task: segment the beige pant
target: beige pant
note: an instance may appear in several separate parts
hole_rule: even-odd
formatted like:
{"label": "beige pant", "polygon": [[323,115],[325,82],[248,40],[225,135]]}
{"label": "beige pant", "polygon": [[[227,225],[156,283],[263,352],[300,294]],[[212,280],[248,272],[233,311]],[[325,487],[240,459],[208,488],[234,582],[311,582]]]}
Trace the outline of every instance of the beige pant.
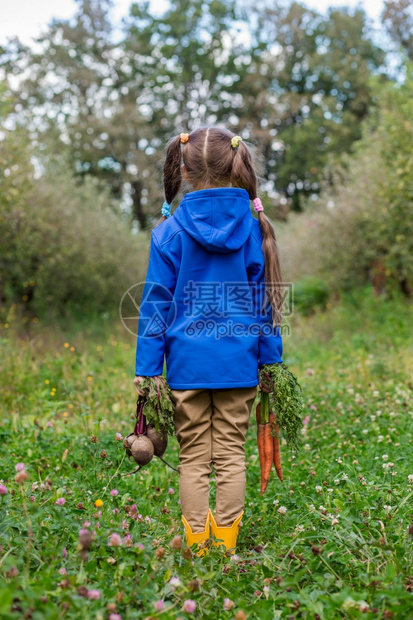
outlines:
{"label": "beige pant", "polygon": [[182,512],[194,533],[204,531],[209,507],[209,478],[213,463],[216,477],[216,506],[215,517],[218,527],[229,527],[243,509],[245,500],[246,468],[244,446],[251,411],[257,392],[257,386],[251,387],[224,389],[206,389],[172,390],[176,403],[174,422],[176,435],[180,446],[179,484],[181,507]]}

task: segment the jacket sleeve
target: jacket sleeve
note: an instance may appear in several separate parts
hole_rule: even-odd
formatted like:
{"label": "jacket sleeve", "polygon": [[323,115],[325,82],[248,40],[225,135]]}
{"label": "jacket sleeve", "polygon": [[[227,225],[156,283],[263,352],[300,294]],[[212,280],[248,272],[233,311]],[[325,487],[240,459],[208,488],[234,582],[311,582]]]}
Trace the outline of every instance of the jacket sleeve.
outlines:
{"label": "jacket sleeve", "polygon": [[248,270],[249,281],[251,288],[255,312],[255,319],[260,326],[259,335],[259,348],[258,365],[259,369],[263,364],[282,363],[283,344],[279,325],[276,327],[272,327],[272,314],[271,305],[265,293],[265,269],[264,256],[260,245],[255,253],[251,266]]}
{"label": "jacket sleeve", "polygon": [[165,347],[165,334],[168,328],[168,317],[173,299],[176,280],[175,267],[162,250],[152,230],[148,269],[143,290],[139,312],[136,353],[135,376],[154,376],[161,375],[163,370]]}

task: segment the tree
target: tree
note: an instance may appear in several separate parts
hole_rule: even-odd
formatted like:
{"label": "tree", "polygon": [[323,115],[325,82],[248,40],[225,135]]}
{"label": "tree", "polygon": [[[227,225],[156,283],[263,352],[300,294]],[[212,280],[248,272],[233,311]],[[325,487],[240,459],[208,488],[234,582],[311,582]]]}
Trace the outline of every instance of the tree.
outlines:
{"label": "tree", "polygon": [[411,0],[386,0],[382,17],[382,21],[392,39],[398,43],[406,52],[409,58],[413,61],[413,8]]}
{"label": "tree", "polygon": [[254,32],[255,43],[251,64],[239,89],[243,94],[242,111],[239,123],[258,139],[265,156],[265,178],[270,180],[278,191],[292,198],[294,209],[300,209],[301,196],[318,192],[325,165],[333,155],[348,151],[355,140],[360,138],[360,123],[368,114],[373,98],[368,78],[383,67],[384,53],[371,40],[366,16],[363,10],[332,9],[324,16],[300,4],[295,2],[257,11],[257,26]]}
{"label": "tree", "polygon": [[125,212],[131,211],[142,230],[158,215],[163,198],[160,180],[160,167],[166,142],[179,131],[190,131],[201,124],[223,123],[256,145],[263,156],[265,189],[273,203],[277,196],[291,200],[294,208],[300,209],[302,196],[318,192],[320,179],[332,154],[347,151],[360,136],[359,125],[368,112],[372,99],[368,77],[379,70],[384,55],[371,41],[364,11],[331,10],[327,17],[296,2],[243,10],[239,0],[171,0],[162,16],[153,15],[148,2],[133,3],[123,23],[120,40],[116,42],[111,16],[111,0],[78,0],[78,10],[72,21],[55,20],[38,42],[41,51],[34,51],[13,42],[3,55],[5,68],[20,75],[17,93],[16,118],[27,125],[41,148],[43,142],[53,140],[58,151],[69,151],[69,160],[79,179],[92,175],[104,180]]}
{"label": "tree", "polygon": [[162,196],[158,175],[154,174],[162,158],[166,141],[179,131],[210,120],[211,111],[219,111],[223,89],[222,79],[235,59],[234,50],[226,51],[226,31],[233,16],[231,4],[213,0],[174,0],[162,18],[151,15],[148,3],[132,4],[129,17],[124,21],[123,38],[116,45],[110,16],[111,0],[78,0],[78,11],[72,21],[53,21],[48,31],[38,41],[42,51],[35,53],[22,46],[9,52],[5,65],[20,75],[26,71],[27,77],[19,84],[17,111],[21,123],[23,116],[38,140],[52,136],[61,149],[69,151],[73,168],[79,176],[92,175],[105,180],[117,199],[131,199],[134,216],[144,230],[147,226],[147,217],[159,212]]}
{"label": "tree", "polygon": [[413,174],[412,144],[413,140],[413,66],[408,65],[404,84],[391,83],[379,84],[377,80],[373,87],[377,98],[375,114],[365,120],[362,125],[362,137],[355,145],[353,155],[345,155],[346,163],[333,169],[334,185],[323,189],[318,203],[299,216],[298,224],[289,239],[283,239],[283,245],[289,250],[286,254],[288,277],[292,279],[316,275],[334,291],[344,290],[351,291],[358,287],[371,283],[377,294],[386,290],[389,294],[396,290],[409,297],[413,294]]}

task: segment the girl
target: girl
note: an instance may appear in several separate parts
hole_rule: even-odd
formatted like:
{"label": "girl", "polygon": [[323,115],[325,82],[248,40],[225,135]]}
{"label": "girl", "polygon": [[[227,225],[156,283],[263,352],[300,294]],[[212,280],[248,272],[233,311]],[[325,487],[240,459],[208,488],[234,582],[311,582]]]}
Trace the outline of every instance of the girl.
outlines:
{"label": "girl", "polygon": [[[279,327],[282,316],[281,275],[274,230],[257,195],[257,178],[250,151],[240,137],[222,128],[212,127],[181,134],[172,140],[167,150],[163,179],[166,199],[159,224],[152,230],[149,263],[140,309],[136,354],[135,383],[139,395],[143,393],[139,386],[143,376],[161,376],[166,359],[166,377],[176,401],[174,427],[180,448],[179,483],[180,499],[187,544],[197,543],[199,555],[207,551],[202,545],[212,534],[234,554],[245,498],[246,468],[244,446],[250,415],[258,386],[267,391],[258,378],[259,367],[264,364],[281,363],[282,343]],[[170,207],[181,186],[183,176],[191,188],[170,218]],[[209,478],[213,465],[216,478],[216,515],[209,509]],[[251,199],[259,219],[250,212]]]}

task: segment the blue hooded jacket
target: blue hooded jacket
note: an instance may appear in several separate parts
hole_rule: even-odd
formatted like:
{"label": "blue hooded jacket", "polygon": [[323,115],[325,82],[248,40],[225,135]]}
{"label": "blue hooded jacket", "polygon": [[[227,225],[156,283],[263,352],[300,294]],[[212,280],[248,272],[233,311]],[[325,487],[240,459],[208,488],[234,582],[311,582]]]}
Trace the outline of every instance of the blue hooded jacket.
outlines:
{"label": "blue hooded jacket", "polygon": [[252,215],[248,192],[241,188],[224,187],[196,191],[186,194],[174,214],[152,230],[149,263],[139,311],[135,375],[154,376],[162,374],[165,356],[167,381],[172,389],[231,388],[256,386],[259,382],[258,375],[259,365],[282,362],[282,341],[279,328],[272,328],[271,307],[265,294],[264,259],[262,248],[262,236],[258,220]]}

